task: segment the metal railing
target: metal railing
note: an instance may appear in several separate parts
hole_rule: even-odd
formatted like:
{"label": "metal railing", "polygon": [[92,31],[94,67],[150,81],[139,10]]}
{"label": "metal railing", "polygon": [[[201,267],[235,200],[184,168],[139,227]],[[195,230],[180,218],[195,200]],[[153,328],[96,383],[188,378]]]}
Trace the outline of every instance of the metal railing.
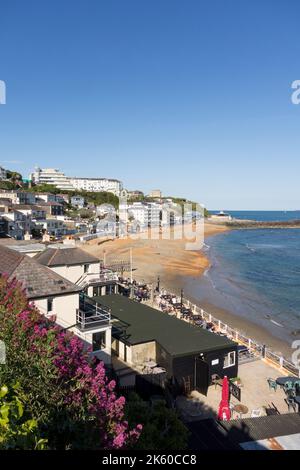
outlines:
{"label": "metal railing", "polygon": [[184,299],[184,303],[190,306],[191,309],[202,316],[206,320],[214,324],[218,331],[224,331],[230,337],[235,341],[248,347],[248,349],[254,353],[257,356],[268,360],[278,367],[285,370],[290,373],[300,378],[300,369],[294,364],[288,360],[281,356],[275,353],[268,348],[254,340],[245,336],[237,330],[229,326],[213,316],[201,308],[196,305],[192,304],[188,299]]}
{"label": "metal railing", "polygon": [[[244,345],[258,358],[268,360],[270,363],[288,373],[300,378],[300,368],[293,363],[282,356],[275,353],[265,346],[250,338],[249,338],[227,324],[218,319],[211,314],[189,300],[183,297],[183,306],[189,308],[195,315],[199,315],[206,321],[213,324],[217,332],[224,332],[229,338],[238,343]],[[162,290],[165,294],[178,297],[176,294],[168,292],[164,289]]]}
{"label": "metal railing", "polygon": [[94,305],[90,304],[85,304],[84,310],[80,309],[76,309],[76,327],[80,329],[81,331],[99,328],[107,326],[110,324],[111,314],[109,310],[105,309],[97,304]]}
{"label": "metal railing", "polygon": [[112,272],[104,273],[100,271],[101,272],[94,273],[90,273],[88,272],[83,274],[75,283],[81,287],[85,287],[99,282],[118,281],[118,276],[116,273]]}

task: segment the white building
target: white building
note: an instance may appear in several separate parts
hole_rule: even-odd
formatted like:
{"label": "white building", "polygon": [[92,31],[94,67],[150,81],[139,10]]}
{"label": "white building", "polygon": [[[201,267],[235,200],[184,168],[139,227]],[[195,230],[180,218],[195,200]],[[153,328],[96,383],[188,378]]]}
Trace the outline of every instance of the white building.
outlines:
{"label": "white building", "polygon": [[0,191],[0,198],[6,199],[10,200],[12,204],[32,205],[36,203],[36,197],[34,193],[23,191],[17,190],[5,191],[7,190],[4,190]]}
{"label": "white building", "polygon": [[154,198],[160,198],[158,199],[162,198],[162,194],[161,190],[157,189],[154,189],[156,190],[152,190],[149,194],[149,197]]}
{"label": "white building", "polygon": [[29,179],[35,184],[51,184],[62,190],[74,191],[74,189],[79,191],[81,190],[93,192],[110,192],[118,196],[123,188],[122,182],[116,179],[102,178],[90,178],[68,177],[62,172],[57,169],[51,168],[45,168],[43,169],[36,167],[34,172],[29,175]]}
{"label": "white building", "polygon": [[120,192],[123,188],[122,182],[118,180],[114,179],[102,178],[78,178],[74,177],[69,179],[74,189],[95,192],[110,192],[118,196],[119,196]]}
{"label": "white building", "polygon": [[[67,328],[81,338],[88,347],[92,346],[93,352],[99,359],[109,364],[111,360],[111,316],[109,310],[97,304],[82,293],[82,287],[72,282],[58,273],[58,267],[55,269],[45,266],[37,260],[24,254],[0,245],[0,275],[6,273],[10,279],[17,279],[23,286],[29,300],[35,304],[41,314],[55,321],[64,328]],[[67,264],[61,267],[67,274]],[[71,269],[69,273],[71,277],[75,272]]]}
{"label": "white building", "polygon": [[62,190],[72,190],[74,189],[70,181],[70,178],[65,176],[65,174],[57,169],[51,168],[47,168],[43,169],[36,167],[34,172],[29,175],[29,179],[35,184],[48,184],[53,185]]}
{"label": "white building", "polygon": [[128,217],[129,221],[131,219],[140,224],[141,228],[150,226],[152,227],[159,226],[160,220],[161,208],[159,204],[153,203],[147,203],[137,202],[127,206]]}
{"label": "white building", "polygon": [[84,208],[85,202],[85,201],[84,197],[78,195],[74,195],[76,196],[71,197],[71,205],[79,209],[80,209]]}
{"label": "white building", "polygon": [[55,219],[47,219],[43,220],[36,220],[36,226],[46,231],[49,235],[57,237],[59,237],[66,234],[66,225],[65,225],[63,220]]}
{"label": "white building", "polygon": [[7,174],[6,170],[2,167],[0,165],[0,180],[5,180],[7,178]]}

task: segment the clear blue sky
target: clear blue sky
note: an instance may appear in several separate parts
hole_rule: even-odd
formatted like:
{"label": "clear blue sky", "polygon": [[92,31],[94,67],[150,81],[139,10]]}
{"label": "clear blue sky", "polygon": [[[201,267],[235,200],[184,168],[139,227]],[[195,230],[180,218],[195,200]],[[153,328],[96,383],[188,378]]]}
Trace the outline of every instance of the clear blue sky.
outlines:
{"label": "clear blue sky", "polygon": [[0,11],[0,78],[7,84],[7,105],[0,105],[0,165],[14,169],[18,169],[26,176],[35,165],[57,167],[69,175],[84,176],[104,176],[122,179],[127,188],[147,191],[159,187],[165,195],[185,196],[203,203],[210,209],[300,209],[299,187],[300,169],[300,107],[291,103],[291,82],[300,78],[299,0],[44,0],[2,0]]}

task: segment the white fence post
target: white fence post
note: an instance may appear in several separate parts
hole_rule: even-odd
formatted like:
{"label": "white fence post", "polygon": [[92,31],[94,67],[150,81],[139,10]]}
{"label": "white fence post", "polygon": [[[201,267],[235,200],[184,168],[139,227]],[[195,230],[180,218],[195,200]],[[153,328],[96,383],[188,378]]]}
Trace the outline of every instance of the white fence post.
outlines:
{"label": "white fence post", "polygon": [[283,367],[283,363],[284,359],[283,357],[280,357],[279,363],[280,361],[280,367],[282,368]]}

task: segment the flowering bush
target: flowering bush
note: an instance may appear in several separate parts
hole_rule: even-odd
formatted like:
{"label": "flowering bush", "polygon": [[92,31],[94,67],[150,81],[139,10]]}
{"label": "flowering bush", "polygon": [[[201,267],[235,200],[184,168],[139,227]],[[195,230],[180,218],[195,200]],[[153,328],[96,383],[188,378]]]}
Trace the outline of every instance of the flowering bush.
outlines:
{"label": "flowering bush", "polygon": [[0,384],[13,384],[17,378],[26,395],[30,412],[37,421],[44,436],[48,439],[49,447],[57,449],[78,448],[125,448],[133,445],[139,437],[142,428],[139,424],[131,430],[124,418],[125,399],[115,394],[115,382],[108,379],[103,364],[91,361],[82,341],[72,333],[64,330],[54,323],[42,316],[34,306],[28,303],[26,296],[20,285],[15,280],[11,281],[3,275],[0,279],[0,339],[4,341],[6,346],[7,363],[0,368]]}

